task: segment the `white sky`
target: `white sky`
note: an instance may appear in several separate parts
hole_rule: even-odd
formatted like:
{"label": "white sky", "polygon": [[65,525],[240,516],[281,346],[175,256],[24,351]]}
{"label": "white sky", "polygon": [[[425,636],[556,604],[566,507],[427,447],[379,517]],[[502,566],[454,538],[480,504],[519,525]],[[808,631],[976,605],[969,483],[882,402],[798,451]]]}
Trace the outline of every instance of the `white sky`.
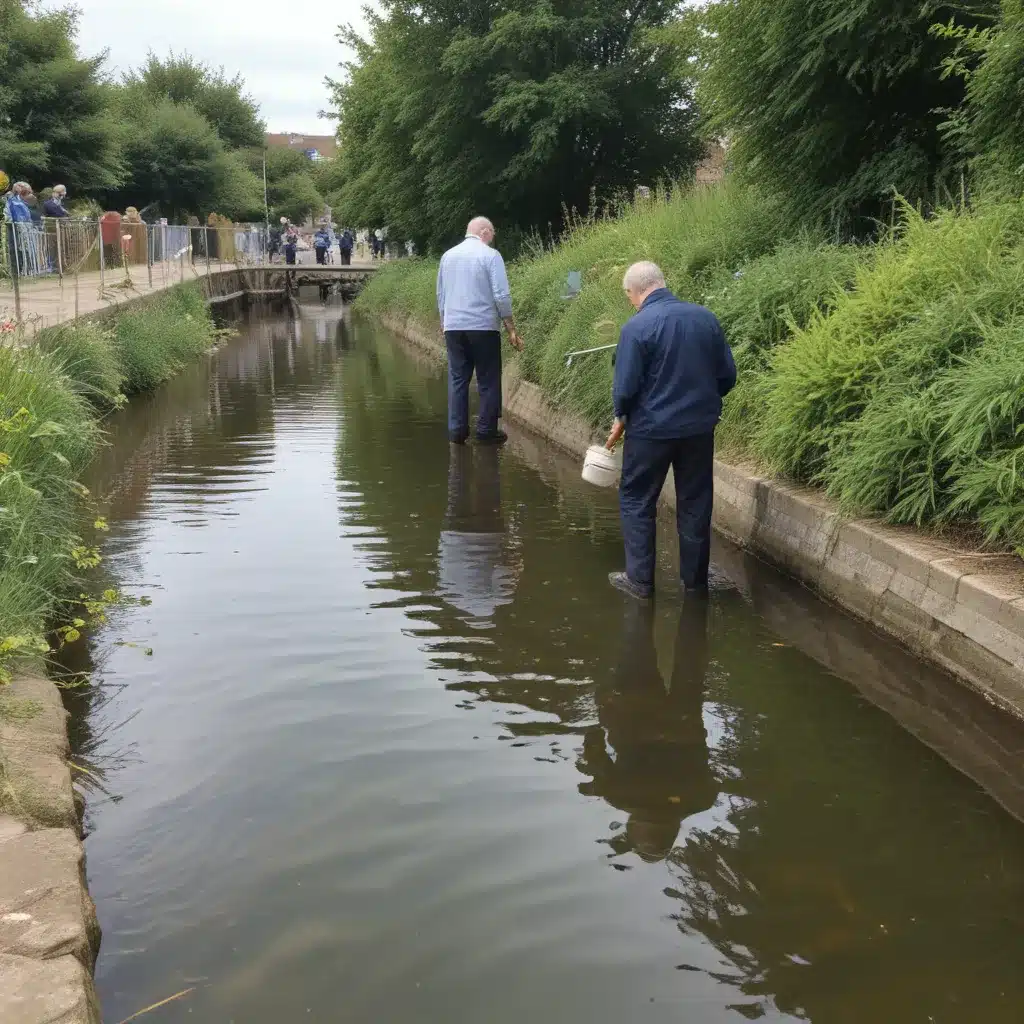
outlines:
{"label": "white sky", "polygon": [[[270,131],[312,134],[332,134],[335,122],[317,118],[317,112],[329,106],[329,95],[323,81],[325,76],[339,77],[339,64],[348,54],[335,37],[339,23],[351,22],[363,30],[362,0],[333,0],[278,2],[260,0],[77,0],[80,16],[79,46],[83,53],[90,56],[109,49],[108,72],[127,70],[142,63],[150,49],[163,58],[170,51],[189,54],[215,67],[223,67],[229,78],[240,72],[259,107]],[[49,0],[47,7],[65,6],[55,0]]]}

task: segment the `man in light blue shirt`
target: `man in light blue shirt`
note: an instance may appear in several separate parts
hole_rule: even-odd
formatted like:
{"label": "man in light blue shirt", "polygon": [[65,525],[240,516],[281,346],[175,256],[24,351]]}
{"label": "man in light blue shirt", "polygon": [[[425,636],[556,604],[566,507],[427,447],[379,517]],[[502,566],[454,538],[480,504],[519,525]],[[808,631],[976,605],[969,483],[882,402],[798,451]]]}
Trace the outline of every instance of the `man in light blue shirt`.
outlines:
{"label": "man in light blue shirt", "polygon": [[449,441],[463,445],[469,436],[469,386],[475,370],[480,399],[476,436],[477,443],[503,444],[508,438],[498,425],[501,412],[501,323],[505,326],[510,344],[518,350],[523,348],[513,322],[510,289],[502,256],[490,246],[496,233],[488,218],[476,217],[469,223],[465,240],[443,254],[437,278],[437,303],[448,354],[449,376]]}

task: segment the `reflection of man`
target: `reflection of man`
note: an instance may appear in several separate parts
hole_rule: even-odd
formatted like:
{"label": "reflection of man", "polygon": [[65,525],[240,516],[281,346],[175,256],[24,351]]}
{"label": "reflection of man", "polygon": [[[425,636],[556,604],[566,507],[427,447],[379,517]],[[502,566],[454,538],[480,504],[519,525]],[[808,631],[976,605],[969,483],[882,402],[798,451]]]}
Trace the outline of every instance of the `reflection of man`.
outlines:
{"label": "reflection of man", "polygon": [[514,570],[505,563],[505,532],[501,511],[498,451],[493,448],[472,449],[453,446],[450,451],[447,509],[439,546],[439,593],[453,606],[468,615],[482,618],[492,616],[497,608],[512,602],[516,583]]}
{"label": "reflection of man", "polygon": [[671,851],[684,818],[712,806],[719,790],[710,770],[702,710],[704,680],[708,664],[707,599],[699,596],[687,599],[680,612],[676,635],[671,686],[667,689],[657,663],[653,632],[654,616],[651,608],[633,604],[626,609],[622,653],[613,679],[597,690],[599,725],[586,733],[579,769],[593,779],[579,786],[581,793],[598,796],[629,815],[624,835],[618,835],[612,845],[620,853],[632,851],[648,862],[662,861]]}

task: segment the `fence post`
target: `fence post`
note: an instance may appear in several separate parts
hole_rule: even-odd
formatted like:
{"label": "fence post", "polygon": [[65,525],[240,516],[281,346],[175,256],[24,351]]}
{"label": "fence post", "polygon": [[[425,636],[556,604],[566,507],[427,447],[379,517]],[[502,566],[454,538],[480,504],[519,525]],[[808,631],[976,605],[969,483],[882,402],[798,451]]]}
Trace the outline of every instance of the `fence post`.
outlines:
{"label": "fence post", "polygon": [[17,224],[13,221],[10,226],[12,243],[13,265],[14,271],[12,277],[12,282],[15,300],[15,318],[20,324],[21,318],[20,277],[21,275],[18,251]]}
{"label": "fence post", "polygon": [[100,288],[101,292],[105,290],[105,255],[102,228],[103,228],[102,222],[97,219],[97,230],[98,232],[97,239],[99,250],[100,278]]}
{"label": "fence post", "polygon": [[57,217],[54,221],[56,236],[57,269],[59,277],[63,279],[62,234],[61,227],[63,221]]}
{"label": "fence post", "polygon": [[[180,282],[184,284],[185,276],[185,259],[186,253],[191,251],[191,243],[190,245],[182,249],[180,261]],[[190,243],[191,239],[189,239]]]}
{"label": "fence post", "polygon": [[151,243],[152,241],[151,228],[150,224],[145,226],[147,252],[146,253],[148,284],[151,292],[153,288],[152,266],[153,260]]}
{"label": "fence post", "polygon": [[75,314],[76,320],[79,315],[79,266],[76,264],[73,275],[74,279],[74,292]]}
{"label": "fence post", "polygon": [[204,226],[204,239],[207,274],[208,278],[211,273],[211,266],[209,250],[209,226]]}

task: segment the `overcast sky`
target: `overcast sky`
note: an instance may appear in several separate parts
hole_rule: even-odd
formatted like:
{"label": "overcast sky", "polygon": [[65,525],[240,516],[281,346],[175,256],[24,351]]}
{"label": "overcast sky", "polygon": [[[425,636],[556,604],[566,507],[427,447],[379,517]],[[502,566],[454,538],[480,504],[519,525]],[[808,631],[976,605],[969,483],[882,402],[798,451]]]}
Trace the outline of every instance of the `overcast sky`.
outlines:
{"label": "overcast sky", "polygon": [[[108,70],[127,70],[142,63],[150,49],[159,56],[186,51],[205,63],[224,68],[229,78],[240,72],[259,106],[270,131],[331,135],[335,123],[316,117],[330,102],[323,78],[340,74],[338,64],[347,55],[335,37],[339,23],[352,22],[362,29],[361,0],[332,0],[328,2],[271,2],[267,0],[138,0],[76,0],[81,11],[79,44],[83,53],[90,55],[109,49]],[[47,6],[64,6],[56,1]]]}

